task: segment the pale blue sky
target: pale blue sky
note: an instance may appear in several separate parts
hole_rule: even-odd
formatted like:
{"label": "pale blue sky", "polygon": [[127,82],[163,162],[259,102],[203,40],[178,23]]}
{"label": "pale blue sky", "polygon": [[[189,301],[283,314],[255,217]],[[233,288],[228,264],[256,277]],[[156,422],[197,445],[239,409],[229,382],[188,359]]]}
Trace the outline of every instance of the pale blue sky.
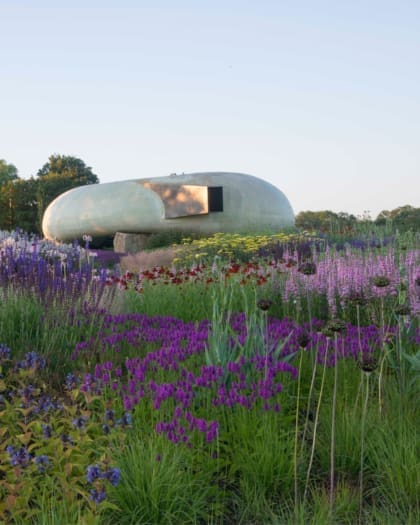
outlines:
{"label": "pale blue sky", "polygon": [[368,209],[374,217],[381,210],[409,204],[420,208],[420,0],[276,1],[263,0],[127,1],[10,1],[0,0],[0,157],[16,165],[23,178],[34,175],[53,153],[74,155],[84,160],[103,182],[197,171],[234,171],[252,174],[271,182],[287,195],[295,211],[328,209],[359,214]]}

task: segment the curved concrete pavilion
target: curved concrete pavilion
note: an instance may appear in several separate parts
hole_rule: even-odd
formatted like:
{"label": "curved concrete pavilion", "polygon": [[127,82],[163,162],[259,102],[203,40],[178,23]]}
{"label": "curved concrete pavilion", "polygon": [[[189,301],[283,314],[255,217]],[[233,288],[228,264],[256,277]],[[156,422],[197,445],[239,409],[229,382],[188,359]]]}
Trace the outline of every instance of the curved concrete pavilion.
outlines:
{"label": "curved concrete pavilion", "polygon": [[218,232],[253,232],[283,228],[294,224],[294,213],[288,200],[282,192],[271,184],[256,177],[237,173],[209,172],[140,179],[83,186],[67,191],[51,202],[44,214],[42,227],[45,238],[63,241],[70,241],[89,233],[92,237],[113,235],[117,232],[134,233],[153,233],[171,230],[189,232],[213,233]]}

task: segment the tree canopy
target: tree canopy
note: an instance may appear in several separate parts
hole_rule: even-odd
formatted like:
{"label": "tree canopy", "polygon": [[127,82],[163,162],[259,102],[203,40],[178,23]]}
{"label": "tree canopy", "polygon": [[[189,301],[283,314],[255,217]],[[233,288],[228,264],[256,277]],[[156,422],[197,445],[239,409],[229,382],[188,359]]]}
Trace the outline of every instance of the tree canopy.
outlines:
{"label": "tree canopy", "polygon": [[60,177],[69,181],[71,180],[74,186],[100,183],[98,177],[92,172],[92,168],[87,166],[81,159],[71,156],[54,154],[50,156],[48,162],[46,163],[38,170],[37,175],[40,179],[45,180],[49,177]]}
{"label": "tree canopy", "polygon": [[324,232],[341,232],[345,231],[353,225],[357,220],[355,216],[344,212],[337,213],[327,210],[321,211],[303,211],[298,214],[295,219],[295,223],[298,228],[309,230],[314,230]]}
{"label": "tree canopy", "polygon": [[12,164],[8,164],[5,160],[0,160],[0,229],[12,230],[16,228],[21,228],[29,232],[41,233],[41,222],[46,207],[59,195],[70,189],[80,186],[99,183],[99,179],[81,159],[72,156],[60,155],[52,155],[37,173],[37,178],[23,179],[19,178],[17,168]]}
{"label": "tree canopy", "polygon": [[15,180],[19,179],[18,172],[17,168],[12,164],[8,164],[4,159],[0,159],[0,186],[9,182]]}
{"label": "tree canopy", "polygon": [[420,230],[420,209],[409,205],[405,205],[396,208],[390,211],[386,210],[382,210],[375,219],[375,224],[379,225],[383,225],[387,222],[391,222],[397,228],[401,230],[405,230],[409,229]]}

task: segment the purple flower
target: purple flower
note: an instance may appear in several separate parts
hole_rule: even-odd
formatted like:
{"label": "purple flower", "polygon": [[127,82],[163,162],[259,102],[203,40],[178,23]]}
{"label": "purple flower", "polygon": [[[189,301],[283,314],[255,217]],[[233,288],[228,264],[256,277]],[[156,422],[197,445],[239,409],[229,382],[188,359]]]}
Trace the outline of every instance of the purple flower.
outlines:
{"label": "purple flower", "polygon": [[29,352],[25,355],[25,359],[19,363],[18,364],[18,368],[24,369],[41,368],[45,368],[45,364],[46,364],[45,358],[39,356],[36,352],[32,351],[30,352]]}
{"label": "purple flower", "polygon": [[102,472],[100,466],[96,464],[97,465],[91,465],[87,467],[87,475],[86,473],[87,481],[88,483],[92,483],[96,480],[101,478],[102,476]]}
{"label": "purple flower", "polygon": [[111,485],[115,486],[119,483],[121,475],[120,469],[116,468],[112,468],[108,470],[102,475],[103,479],[107,479],[111,484]]}
{"label": "purple flower", "polygon": [[76,428],[80,430],[84,428],[86,424],[87,418],[83,416],[80,416],[74,419],[73,419],[72,423],[74,426]]}
{"label": "purple flower", "polygon": [[6,449],[10,457],[10,462],[12,466],[18,466],[27,467],[31,459],[31,456],[29,452],[26,447],[22,447],[17,450],[12,446],[8,446]]}
{"label": "purple flower", "polygon": [[105,490],[101,489],[102,490],[92,489],[91,488],[89,499],[90,499],[96,504],[98,504],[105,500],[106,496],[106,494]]}
{"label": "purple flower", "polygon": [[65,383],[66,387],[68,390],[72,390],[77,387],[77,386],[79,382],[79,378],[75,375],[72,373],[68,373],[66,377],[66,381]]}
{"label": "purple flower", "polygon": [[115,417],[115,415],[114,410],[110,409],[107,409],[105,412],[104,417],[104,421],[114,421]]}
{"label": "purple flower", "polygon": [[132,423],[132,416],[130,412],[125,412],[121,418],[117,421],[117,424],[119,424],[124,427],[126,426],[130,426]]}
{"label": "purple flower", "polygon": [[42,429],[43,437],[46,439],[51,438],[52,434],[52,430],[50,425],[42,424]]}
{"label": "purple flower", "polygon": [[0,360],[6,360],[10,359],[11,350],[5,345],[1,343],[0,344]]}
{"label": "purple flower", "polygon": [[40,473],[45,472],[50,463],[50,462],[49,458],[45,455],[40,455],[42,456],[36,456],[35,458],[35,462],[38,468],[38,472]]}
{"label": "purple flower", "polygon": [[74,443],[72,437],[68,435],[64,434],[63,433],[60,437],[63,444],[66,445],[73,445]]}

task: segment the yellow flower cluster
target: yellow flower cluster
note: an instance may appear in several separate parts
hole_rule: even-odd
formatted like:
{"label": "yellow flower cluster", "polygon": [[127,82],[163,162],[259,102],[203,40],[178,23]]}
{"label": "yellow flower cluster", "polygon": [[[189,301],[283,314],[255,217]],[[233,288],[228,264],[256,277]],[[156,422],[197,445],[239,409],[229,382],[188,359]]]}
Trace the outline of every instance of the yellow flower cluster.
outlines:
{"label": "yellow flower cluster", "polygon": [[189,264],[193,262],[202,262],[211,263],[217,255],[220,259],[225,259],[239,261],[247,261],[258,256],[259,252],[264,248],[278,244],[282,244],[295,243],[315,238],[314,235],[306,233],[286,233],[281,232],[273,234],[250,235],[235,233],[217,233],[209,237],[198,239],[184,238],[181,246],[178,247],[175,260],[177,264]]}

